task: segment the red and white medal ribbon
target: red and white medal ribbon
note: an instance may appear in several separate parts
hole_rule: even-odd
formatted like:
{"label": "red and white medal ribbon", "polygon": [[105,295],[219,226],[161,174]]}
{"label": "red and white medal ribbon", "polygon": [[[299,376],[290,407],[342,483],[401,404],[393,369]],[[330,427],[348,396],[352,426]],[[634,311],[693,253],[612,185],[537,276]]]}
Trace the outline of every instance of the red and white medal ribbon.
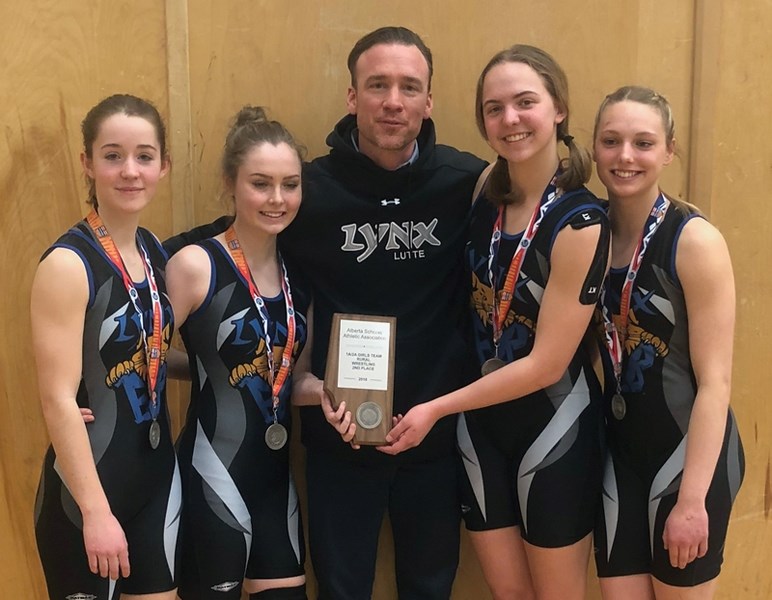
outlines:
{"label": "red and white medal ribbon", "polygon": [[556,177],[553,177],[543,194],[542,198],[535,208],[510,263],[500,294],[497,293],[497,279],[495,273],[497,269],[497,257],[501,239],[505,207],[500,205],[493,228],[489,250],[488,265],[488,277],[493,294],[491,317],[493,328],[494,358],[498,358],[499,343],[503,330],[503,326],[514,296],[516,285],[526,253],[540,225],[550,206],[562,195],[562,191],[556,188],[555,183]]}
{"label": "red and white medal ribbon", "polygon": [[654,203],[645,224],[640,238],[632,257],[622,288],[620,298],[619,329],[615,324],[606,302],[606,285],[602,292],[601,301],[606,343],[612,363],[616,382],[616,394],[621,394],[621,381],[624,346],[627,336],[627,329],[632,292],[636,278],[649,243],[663,220],[671,203],[661,192]]}

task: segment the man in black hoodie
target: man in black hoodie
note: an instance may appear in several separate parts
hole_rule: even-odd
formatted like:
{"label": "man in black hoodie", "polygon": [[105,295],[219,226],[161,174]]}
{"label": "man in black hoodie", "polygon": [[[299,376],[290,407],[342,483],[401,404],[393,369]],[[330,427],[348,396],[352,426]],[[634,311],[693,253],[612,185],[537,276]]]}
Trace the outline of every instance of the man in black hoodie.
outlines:
{"label": "man in black hoodie", "polygon": [[[348,113],[327,137],[330,153],[309,163],[304,171],[305,194],[298,217],[280,237],[282,254],[301,266],[313,289],[314,305],[310,372],[296,375],[292,399],[301,405],[302,439],[306,447],[310,548],[321,599],[358,600],[371,597],[379,532],[385,510],[389,511],[394,540],[399,599],[448,599],[458,562],[460,506],[457,490],[455,447],[455,418],[439,421],[420,446],[398,457],[387,456],[370,447],[352,449],[319,410],[332,317],[335,312],[392,315],[397,317],[394,412],[403,414],[412,407],[468,383],[470,359],[463,335],[469,296],[463,265],[467,215],[475,183],[486,163],[471,155],[435,143],[431,92],[432,52],[414,32],[401,27],[383,27],[358,40],[347,60],[352,79],[347,98]],[[338,427],[351,437],[344,423]]]}
{"label": "man in black hoodie", "polygon": [[[469,383],[474,358],[465,339],[469,286],[464,274],[463,259],[468,212],[475,183],[486,163],[471,155],[436,143],[431,100],[432,54],[418,35],[404,27],[384,27],[367,34],[356,43],[347,60],[352,82],[347,94],[348,113],[327,137],[330,153],[304,166],[304,198],[297,218],[280,237],[282,257],[300,266],[313,292],[313,316],[309,370],[295,374],[292,402],[301,405],[302,439],[306,447],[310,548],[321,600],[362,600],[372,595],[378,539],[384,513],[388,510],[393,532],[398,593],[401,600],[449,599],[458,561],[460,518],[455,447],[455,417],[439,421],[419,447],[393,457],[369,447],[354,449],[347,443],[353,433],[346,420],[328,422],[320,406],[332,317],[335,312],[397,316],[394,412],[405,414],[411,407]],[[227,226],[226,217],[166,242],[170,253],[186,243],[218,233]]]}

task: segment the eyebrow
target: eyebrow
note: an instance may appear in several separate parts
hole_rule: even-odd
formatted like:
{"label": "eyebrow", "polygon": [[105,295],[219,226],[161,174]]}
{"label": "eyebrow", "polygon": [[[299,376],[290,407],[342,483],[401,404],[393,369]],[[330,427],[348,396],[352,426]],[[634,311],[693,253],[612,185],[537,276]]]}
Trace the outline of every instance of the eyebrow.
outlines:
{"label": "eyebrow", "polygon": [[[122,148],[121,144],[115,143],[108,143],[101,146],[100,149],[113,148]],[[139,144],[136,148],[145,149],[157,150],[155,146],[151,144]]]}
{"label": "eyebrow", "polygon": [[[514,95],[512,98],[516,100],[526,95],[539,95],[538,92],[531,90],[525,90]],[[493,98],[495,99],[488,99],[483,102],[483,106],[484,106],[490,103],[499,103],[503,100]]]}
{"label": "eyebrow", "polygon": [[[654,136],[659,135],[655,132],[649,131],[638,131],[633,134],[635,136]],[[613,129],[600,129],[599,133],[608,134],[613,134],[620,135],[620,131]]]}
{"label": "eyebrow", "polygon": [[[248,177],[262,177],[267,179],[271,179],[275,178],[271,175],[258,172],[253,172],[248,175]],[[299,173],[297,174],[287,175],[281,179],[300,178],[301,176]]]}
{"label": "eyebrow", "polygon": [[[424,88],[424,84],[423,80],[417,77],[409,76],[401,76],[397,78],[400,82],[406,82],[416,84]],[[365,81],[366,83],[376,81],[380,81],[390,79],[390,76],[383,74],[378,74],[368,77]]]}

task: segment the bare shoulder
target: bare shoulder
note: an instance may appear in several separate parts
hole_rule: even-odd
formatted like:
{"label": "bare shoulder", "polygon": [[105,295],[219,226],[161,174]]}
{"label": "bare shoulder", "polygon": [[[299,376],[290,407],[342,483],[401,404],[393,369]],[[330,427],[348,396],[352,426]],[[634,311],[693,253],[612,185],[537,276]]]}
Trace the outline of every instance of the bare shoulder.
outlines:
{"label": "bare shoulder", "polygon": [[209,256],[203,248],[195,244],[184,247],[172,256],[167,265],[167,276],[173,275],[196,276],[208,276],[210,268]]}
{"label": "bare shoulder", "polygon": [[734,279],[730,255],[726,242],[717,228],[703,218],[692,218],[684,227],[678,240],[676,251],[675,269],[688,301],[690,297],[703,301],[711,295],[727,294],[727,302],[731,301],[728,296],[734,289]]}
{"label": "bare shoulder", "polygon": [[42,260],[38,266],[32,286],[32,294],[33,306],[37,303],[39,309],[47,305],[52,308],[56,306],[72,308],[81,304],[85,306],[88,300],[89,291],[86,267],[79,255],[67,248],[55,248]]}
{"label": "bare shoulder", "polygon": [[188,245],[181,249],[169,260],[166,270],[166,279],[167,289],[177,325],[181,326],[187,319],[190,314],[199,307],[206,297],[212,273],[210,260],[206,251],[198,245]]}
{"label": "bare shoulder", "polygon": [[707,220],[699,217],[693,217],[684,226],[678,242],[678,252],[689,252],[704,251],[712,248],[721,249],[726,249],[726,243],[723,236],[718,229]]}
{"label": "bare shoulder", "polygon": [[705,219],[696,217],[689,220],[684,226],[678,241],[676,251],[676,268],[679,278],[683,279],[685,275],[704,273],[712,267],[719,269],[731,267],[728,247],[723,236],[717,228]]}

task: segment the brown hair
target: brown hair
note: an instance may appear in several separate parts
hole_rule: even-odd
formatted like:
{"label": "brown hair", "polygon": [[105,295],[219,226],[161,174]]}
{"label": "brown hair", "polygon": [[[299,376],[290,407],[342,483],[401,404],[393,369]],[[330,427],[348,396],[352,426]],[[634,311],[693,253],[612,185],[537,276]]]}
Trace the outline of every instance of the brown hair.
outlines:
{"label": "brown hair", "polygon": [[429,73],[428,89],[431,90],[431,81],[433,73],[433,61],[431,51],[417,34],[405,27],[393,26],[386,26],[375,30],[365,35],[357,41],[348,56],[347,63],[351,78],[351,86],[356,88],[356,78],[355,73],[357,61],[363,53],[374,46],[382,44],[387,45],[415,46],[422,54],[427,62]]}
{"label": "brown hair", "polygon": [[[475,112],[478,129],[483,137],[487,139],[484,122],[482,102],[483,89],[486,76],[493,67],[506,63],[515,62],[526,64],[538,74],[559,111],[565,114],[563,121],[557,125],[556,137],[569,148],[569,157],[560,162],[562,171],[557,180],[557,186],[566,192],[577,189],[589,181],[591,173],[591,159],[588,151],[575,143],[573,138],[569,133],[569,96],[567,79],[563,70],[551,55],[537,47],[522,44],[518,44],[499,52],[492,57],[479,76],[476,89]],[[520,191],[512,189],[506,160],[499,156],[486,184],[486,196],[496,204],[510,204],[518,198]]]}
{"label": "brown hair", "polygon": [[[113,115],[120,114],[140,117],[146,120],[154,127],[159,143],[162,160],[167,160],[166,129],[163,121],[157,109],[150,101],[128,94],[115,94],[104,99],[89,110],[81,124],[81,129],[85,154],[88,159],[93,159],[93,146],[103,122]],[[87,203],[96,208],[98,204],[94,181],[86,174],[86,178],[89,188]]]}
{"label": "brown hair", "polygon": [[[595,118],[593,132],[593,145],[596,141],[601,117],[606,108],[614,104],[625,101],[636,102],[651,107],[660,115],[665,133],[665,141],[667,146],[672,146],[675,141],[675,125],[671,107],[668,101],[665,97],[648,87],[631,85],[633,86],[622,86],[604,98],[599,107]],[[701,213],[698,207],[686,201],[666,195],[669,200],[688,213]]]}
{"label": "brown hair", "polygon": [[263,108],[248,105],[241,108],[234,118],[231,126],[226,136],[221,163],[223,177],[227,183],[232,184],[236,181],[239,167],[243,164],[245,157],[254,147],[264,143],[275,145],[285,143],[296,152],[298,158],[302,164],[305,154],[305,148],[296,142],[291,133],[278,121],[268,119]]}

